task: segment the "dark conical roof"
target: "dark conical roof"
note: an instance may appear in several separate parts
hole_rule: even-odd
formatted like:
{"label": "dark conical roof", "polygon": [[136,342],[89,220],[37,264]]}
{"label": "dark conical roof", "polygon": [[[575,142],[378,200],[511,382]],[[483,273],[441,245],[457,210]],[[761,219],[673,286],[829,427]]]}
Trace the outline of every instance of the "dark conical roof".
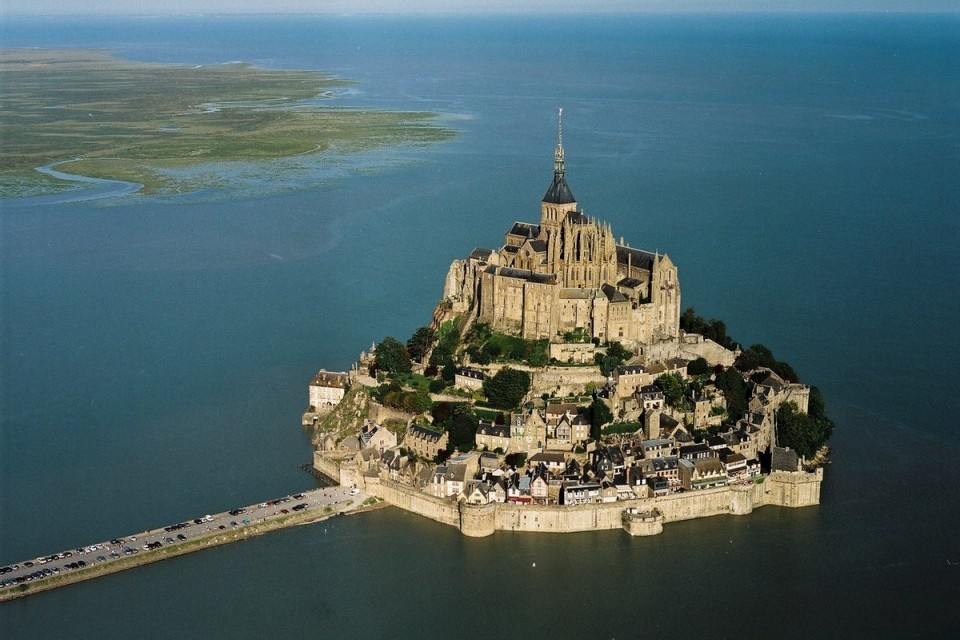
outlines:
{"label": "dark conical roof", "polygon": [[564,173],[555,171],[552,183],[545,194],[542,201],[547,203],[556,204],[568,204],[576,202],[576,201],[564,177]]}

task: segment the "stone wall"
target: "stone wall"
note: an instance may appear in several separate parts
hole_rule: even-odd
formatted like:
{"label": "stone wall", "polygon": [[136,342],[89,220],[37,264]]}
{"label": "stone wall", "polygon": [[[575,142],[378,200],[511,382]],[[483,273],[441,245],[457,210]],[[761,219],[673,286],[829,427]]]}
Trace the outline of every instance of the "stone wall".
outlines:
{"label": "stone wall", "polygon": [[824,471],[819,469],[814,472],[775,472],[759,484],[730,486],[666,496],[609,503],[568,506],[549,505],[545,506],[506,504],[468,505],[430,496],[404,485],[385,480],[376,486],[368,485],[367,491],[403,509],[458,528],[464,535],[476,537],[491,535],[497,530],[561,533],[624,528],[623,515],[624,509],[635,508],[645,511],[659,510],[663,523],[717,515],[748,515],[757,507],[768,505],[799,507],[817,505]]}
{"label": "stone wall", "polygon": [[411,512],[460,529],[460,513],[457,502],[432,496],[409,487],[392,481],[381,478],[380,483],[367,483],[367,492],[383,499],[393,505]]}
{"label": "stone wall", "polygon": [[399,420],[407,422],[415,417],[415,414],[408,413],[392,407],[388,407],[372,401],[369,406],[369,418],[378,424],[382,424],[389,419]]}

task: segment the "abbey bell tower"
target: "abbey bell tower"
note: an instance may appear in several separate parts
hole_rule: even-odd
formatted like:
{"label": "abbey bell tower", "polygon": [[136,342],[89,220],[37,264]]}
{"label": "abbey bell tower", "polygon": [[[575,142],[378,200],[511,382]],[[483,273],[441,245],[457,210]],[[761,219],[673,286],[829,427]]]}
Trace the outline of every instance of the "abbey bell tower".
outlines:
{"label": "abbey bell tower", "polygon": [[554,155],[554,172],[553,179],[541,202],[540,238],[546,242],[548,249],[548,261],[551,272],[559,259],[560,233],[563,222],[568,213],[577,211],[577,203],[565,179],[564,149],[562,143],[562,107],[558,113],[558,130],[557,143]]}

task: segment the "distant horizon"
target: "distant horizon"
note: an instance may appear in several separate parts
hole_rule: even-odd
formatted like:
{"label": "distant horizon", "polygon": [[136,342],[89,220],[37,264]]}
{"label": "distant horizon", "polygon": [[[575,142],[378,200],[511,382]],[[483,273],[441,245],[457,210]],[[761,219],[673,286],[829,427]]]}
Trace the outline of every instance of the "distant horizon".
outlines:
{"label": "distant horizon", "polygon": [[444,0],[369,0],[362,2],[343,0],[279,0],[272,2],[257,0],[171,0],[161,3],[143,0],[118,5],[112,0],[6,0],[0,10],[2,17],[169,17],[269,15],[360,16],[468,16],[663,15],[750,15],[939,14],[960,14],[960,3],[952,0],[598,0],[589,3],[581,0],[528,0],[524,2],[509,0],[463,0],[454,9]]}

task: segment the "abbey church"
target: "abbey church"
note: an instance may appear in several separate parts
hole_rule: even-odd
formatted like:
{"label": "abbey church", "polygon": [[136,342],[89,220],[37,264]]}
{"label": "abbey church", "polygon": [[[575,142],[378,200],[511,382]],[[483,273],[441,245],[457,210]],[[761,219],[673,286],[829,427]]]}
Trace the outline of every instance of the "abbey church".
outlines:
{"label": "abbey church", "polygon": [[542,200],[539,223],[515,222],[506,234],[504,244],[497,250],[476,248],[467,258],[453,261],[444,286],[444,298],[454,312],[470,314],[473,321],[490,325],[493,329],[529,339],[547,339],[559,343],[565,334],[577,333],[602,342],[618,341],[630,346],[675,339],[679,336],[680,292],[677,268],[668,256],[637,249],[615,241],[611,225],[583,214],[566,180],[561,120],[555,152],[553,179]]}

